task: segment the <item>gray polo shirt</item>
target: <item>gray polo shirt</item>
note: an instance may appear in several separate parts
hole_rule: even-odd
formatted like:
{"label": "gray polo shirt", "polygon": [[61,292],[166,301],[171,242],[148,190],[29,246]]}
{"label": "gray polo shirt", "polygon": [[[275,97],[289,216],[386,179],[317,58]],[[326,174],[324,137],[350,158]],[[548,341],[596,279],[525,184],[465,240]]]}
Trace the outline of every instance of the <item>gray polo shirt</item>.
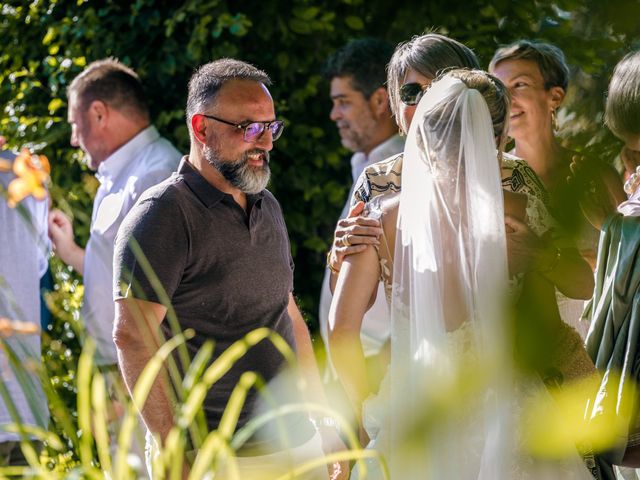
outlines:
{"label": "gray polo shirt", "polygon": [[[289,295],[293,287],[293,265],[287,231],[279,204],[270,192],[264,191],[256,195],[248,195],[249,215],[228,195],[215,188],[197,172],[185,157],[173,176],[146,191],[123,221],[116,239],[114,262],[114,299],[132,297],[162,304],[161,298],[154,289],[128,244],[133,238],[138,243],[170,300],[182,330],[192,328],[197,334],[186,343],[192,358],[206,340],[215,340],[214,361],[231,344],[256,328],[267,327],[280,334],[290,346],[295,348],[292,322],[287,312]],[[217,428],[230,395],[243,372],[255,371],[268,383],[284,365],[284,358],[269,341],[262,341],[247,352],[207,393],[204,408],[209,429]],[[256,390],[251,390],[240,416],[238,426],[249,420],[256,398]],[[166,318],[162,323],[163,332],[167,338],[171,336],[169,323]]]}

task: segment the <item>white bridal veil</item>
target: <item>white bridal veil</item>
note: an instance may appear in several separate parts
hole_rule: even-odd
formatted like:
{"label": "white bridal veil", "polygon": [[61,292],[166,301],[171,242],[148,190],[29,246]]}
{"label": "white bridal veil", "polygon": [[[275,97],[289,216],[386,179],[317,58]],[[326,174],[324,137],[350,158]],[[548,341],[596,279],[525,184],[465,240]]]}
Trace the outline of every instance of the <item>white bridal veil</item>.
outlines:
{"label": "white bridal veil", "polygon": [[390,425],[392,450],[389,459],[392,478],[461,479],[507,479],[513,442],[509,411],[511,388],[510,348],[503,310],[508,277],[502,188],[491,116],[482,93],[449,74],[433,84],[420,101],[409,132],[405,149],[394,263],[392,310],[391,410]]}

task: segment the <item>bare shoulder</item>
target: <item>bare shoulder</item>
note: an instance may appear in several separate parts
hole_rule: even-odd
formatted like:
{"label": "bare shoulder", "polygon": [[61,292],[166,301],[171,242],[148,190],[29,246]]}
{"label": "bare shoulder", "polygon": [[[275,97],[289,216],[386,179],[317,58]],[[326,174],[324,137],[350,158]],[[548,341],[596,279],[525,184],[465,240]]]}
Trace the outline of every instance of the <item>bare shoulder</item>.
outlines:
{"label": "bare shoulder", "polygon": [[507,190],[503,190],[504,200],[504,213],[521,221],[521,222],[525,222],[526,218],[526,211],[528,200],[528,198],[526,194],[514,192]]}

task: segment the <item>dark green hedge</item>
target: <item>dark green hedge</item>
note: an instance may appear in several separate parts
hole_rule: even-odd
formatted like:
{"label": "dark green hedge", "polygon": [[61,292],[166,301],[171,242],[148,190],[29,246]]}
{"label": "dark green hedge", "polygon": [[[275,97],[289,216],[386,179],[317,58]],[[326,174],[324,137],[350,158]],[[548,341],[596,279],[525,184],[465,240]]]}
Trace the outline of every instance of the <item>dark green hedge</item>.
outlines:
{"label": "dark green hedge", "polygon": [[181,3],[158,0],[115,1],[51,0],[27,2],[11,0],[1,6],[0,35],[3,45],[0,57],[0,103],[3,107],[0,130],[15,146],[29,141],[53,160],[53,202],[74,215],[78,241],[86,242],[95,182],[80,160],[80,154],[68,145],[65,88],[89,61],[113,55],[136,69],[148,89],[154,119],[161,132],[186,153],[189,140],[183,118],[187,80],[196,66],[219,57],[229,56],[247,60],[268,71],[274,80],[272,91],[279,115],[286,120],[287,127],[273,154],[273,190],[284,209],[296,262],[296,292],[312,326],[316,323],[317,299],[324,261],[334,223],[349,187],[348,152],[342,149],[335,129],[329,118],[328,84],[320,76],[321,64],[331,52],[351,38],[373,34],[397,43],[432,27],[472,46],[485,66],[497,45],[520,38],[541,38],[558,44],[579,73],[578,102],[571,103],[578,146],[606,137],[600,123],[603,95],[611,68],[636,35],[639,3],[629,0],[613,2],[562,0],[552,3],[499,0],[392,2],[385,0],[303,0],[255,1],[191,0]]}

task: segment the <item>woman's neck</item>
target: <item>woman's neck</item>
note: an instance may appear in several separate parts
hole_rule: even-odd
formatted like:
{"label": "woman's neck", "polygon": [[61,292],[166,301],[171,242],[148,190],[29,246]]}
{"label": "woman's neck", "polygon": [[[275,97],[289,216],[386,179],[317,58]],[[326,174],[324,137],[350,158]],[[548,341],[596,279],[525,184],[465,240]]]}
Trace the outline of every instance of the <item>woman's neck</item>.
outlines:
{"label": "woman's neck", "polygon": [[516,156],[526,161],[542,181],[545,186],[550,187],[554,180],[558,169],[563,168],[565,161],[564,148],[558,143],[553,134],[550,134],[535,138],[529,138],[516,140],[515,148],[514,152]]}

